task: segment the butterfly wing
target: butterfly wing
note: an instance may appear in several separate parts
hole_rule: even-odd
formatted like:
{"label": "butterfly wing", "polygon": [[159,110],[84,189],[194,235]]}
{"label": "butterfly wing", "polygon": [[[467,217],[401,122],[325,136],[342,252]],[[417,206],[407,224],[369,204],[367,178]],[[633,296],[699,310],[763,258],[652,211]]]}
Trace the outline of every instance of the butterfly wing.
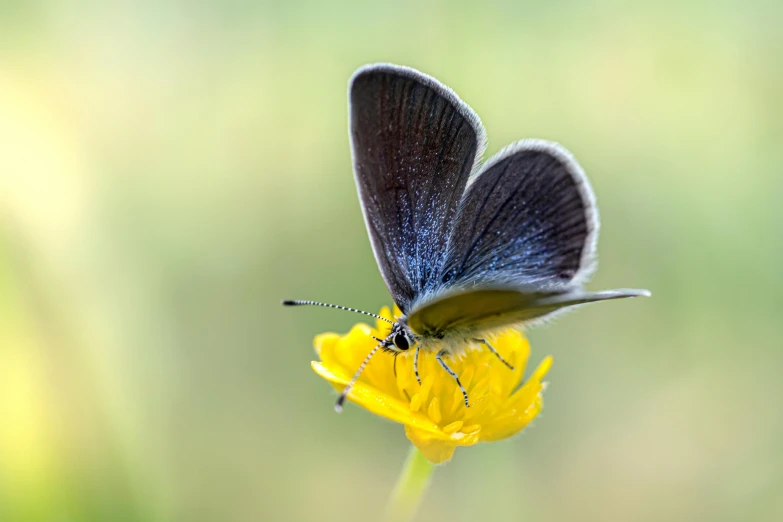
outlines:
{"label": "butterfly wing", "polygon": [[477,289],[454,293],[440,298],[414,310],[408,317],[408,325],[416,334],[427,337],[442,338],[450,332],[459,331],[467,335],[510,325],[525,323],[542,317],[565,307],[607,300],[651,295],[646,290],[620,289],[593,293],[577,290],[561,293],[522,291],[497,288],[499,289]]}
{"label": "butterfly wing", "polygon": [[441,285],[437,291],[423,295],[414,305],[408,316],[408,324],[416,333],[439,337],[452,330],[473,331],[526,322],[544,316],[564,307],[610,299],[650,295],[645,290],[616,290],[594,293],[585,292],[580,287],[593,270],[598,227],[598,219],[593,192],[581,168],[567,151],[557,144],[538,140],[524,140],[505,149],[491,159],[471,181],[463,198],[449,243],[447,257],[439,278]]}
{"label": "butterfly wing", "polygon": [[441,277],[443,283],[450,286],[485,285],[489,282],[516,287],[558,290],[586,281],[592,271],[598,230],[598,219],[593,192],[581,168],[567,151],[557,144],[538,140],[524,140],[508,147],[489,160],[471,182],[462,201],[456,223],[450,239],[448,255]]}
{"label": "butterfly wing", "polygon": [[444,261],[447,243],[470,173],[483,152],[485,140],[484,130],[476,114],[449,89],[430,77],[411,69],[387,64],[377,64],[360,68],[351,79],[349,91],[350,113],[350,129],[355,179],[368,231],[378,265],[395,303],[405,312],[413,301],[434,283]]}

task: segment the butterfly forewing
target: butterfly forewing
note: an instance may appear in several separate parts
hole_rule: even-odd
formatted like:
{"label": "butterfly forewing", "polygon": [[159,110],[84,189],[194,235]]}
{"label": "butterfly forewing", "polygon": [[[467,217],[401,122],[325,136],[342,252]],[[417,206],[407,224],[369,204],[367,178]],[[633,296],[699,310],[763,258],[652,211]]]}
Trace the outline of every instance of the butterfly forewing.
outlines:
{"label": "butterfly forewing", "polygon": [[408,68],[382,64],[361,68],[352,78],[349,91],[350,103],[350,128],[355,178],[368,230],[378,265],[395,302],[405,312],[416,298],[434,284],[443,264],[447,243],[468,178],[484,146],[484,131],[477,116],[453,92],[430,77]]}
{"label": "butterfly forewing", "polygon": [[465,336],[481,336],[485,332],[502,327],[524,323],[540,318],[567,307],[601,301],[650,295],[647,290],[623,289],[595,292],[587,292],[577,289],[561,293],[478,288],[445,295],[412,311],[408,318],[408,325],[416,334],[429,337],[442,338],[453,332],[459,332]]}
{"label": "butterfly forewing", "polygon": [[436,301],[417,308],[408,316],[408,324],[415,333],[422,336],[440,338],[457,329],[490,329],[494,326],[523,321],[522,317],[517,319],[515,315],[529,307],[531,301],[541,296],[534,293],[525,293],[511,290],[493,289],[478,289],[457,293],[443,295]]}

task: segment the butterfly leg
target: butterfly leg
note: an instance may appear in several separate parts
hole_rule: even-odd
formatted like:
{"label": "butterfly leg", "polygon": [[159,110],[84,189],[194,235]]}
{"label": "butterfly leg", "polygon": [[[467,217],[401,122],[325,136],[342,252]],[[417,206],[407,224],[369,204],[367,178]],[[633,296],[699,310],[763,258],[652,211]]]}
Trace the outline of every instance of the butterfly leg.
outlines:
{"label": "butterfly leg", "polygon": [[446,352],[442,351],[437,354],[436,358],[438,362],[443,368],[446,372],[450,374],[455,380],[461,391],[463,395],[466,407],[470,407],[469,406],[468,394],[455,372],[448,366],[442,358],[442,356],[446,354]]}
{"label": "butterfly leg", "polygon": [[418,363],[419,357],[420,347],[421,346],[417,345],[414,357],[414,372],[419,385],[423,384],[422,383],[419,375],[418,368]]}
{"label": "butterfly leg", "polygon": [[503,358],[497,351],[494,347],[489,344],[486,340],[482,339],[473,339],[477,342],[483,344],[505,365],[511,370],[513,371],[514,367]]}

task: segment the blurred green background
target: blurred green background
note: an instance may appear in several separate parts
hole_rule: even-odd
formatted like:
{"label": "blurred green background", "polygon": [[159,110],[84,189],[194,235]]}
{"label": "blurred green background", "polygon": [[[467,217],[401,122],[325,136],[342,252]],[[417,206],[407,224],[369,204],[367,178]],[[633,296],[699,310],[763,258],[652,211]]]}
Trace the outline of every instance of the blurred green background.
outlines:
{"label": "blurred green background", "polygon": [[783,204],[783,3],[693,1],[634,6],[618,1],[560,2],[157,2],[3,2],[0,6],[0,521],[377,521],[408,449],[402,428],[352,406],[340,417],[331,408],[336,394],[309,367],[315,333],[347,330],[358,317],[322,309],[282,309],[280,298],[311,298],[374,310],[391,303],[372,257],[353,184],[347,134],[346,86],[351,73],[364,62],[389,61],[419,68],[453,87],[481,116],[489,134],[488,156],[515,139],[537,137],[560,141],[578,157],[595,187],[601,212],[600,267],[590,288],[639,287],[652,289],[653,298],[588,307],[532,332],[533,363],[553,353],[544,413],[524,434],[505,442],[458,450],[454,460],[440,468],[418,519],[460,521],[783,521]]}

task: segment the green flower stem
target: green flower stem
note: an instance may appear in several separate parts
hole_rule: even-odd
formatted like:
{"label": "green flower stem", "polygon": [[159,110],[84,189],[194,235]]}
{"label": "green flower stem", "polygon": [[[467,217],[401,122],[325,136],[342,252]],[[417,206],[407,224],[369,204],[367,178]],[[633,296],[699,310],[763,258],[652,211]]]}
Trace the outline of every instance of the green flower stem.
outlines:
{"label": "green flower stem", "polygon": [[416,447],[412,446],[406,461],[387,506],[386,517],[386,522],[407,522],[411,521],[429,485],[434,466],[423,456]]}

